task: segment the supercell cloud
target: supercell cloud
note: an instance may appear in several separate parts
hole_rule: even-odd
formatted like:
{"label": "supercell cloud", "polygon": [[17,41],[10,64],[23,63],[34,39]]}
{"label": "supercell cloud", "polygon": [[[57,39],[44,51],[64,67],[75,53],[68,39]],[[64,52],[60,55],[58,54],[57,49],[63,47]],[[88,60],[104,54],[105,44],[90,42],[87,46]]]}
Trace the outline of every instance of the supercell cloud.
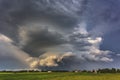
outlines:
{"label": "supercell cloud", "polygon": [[[114,62],[114,57],[113,57],[115,53],[110,49],[103,49],[101,46],[103,42],[105,37],[111,32],[113,32],[119,29],[119,25],[120,20],[119,15],[120,11],[118,10],[120,6],[119,5],[120,1],[119,0],[113,1],[115,0],[105,0],[107,1],[101,0],[25,0],[0,0],[0,55],[0,65],[4,65],[0,67],[0,69],[4,69],[10,68],[10,70],[13,65],[15,69],[22,68],[30,68],[34,69],[35,68],[44,69],[61,70],[65,69],[69,70],[74,69],[87,69],[97,68],[101,68],[109,66],[110,65],[100,66],[98,65],[106,64]],[[97,65],[93,67],[85,67],[90,64],[91,65]]]}

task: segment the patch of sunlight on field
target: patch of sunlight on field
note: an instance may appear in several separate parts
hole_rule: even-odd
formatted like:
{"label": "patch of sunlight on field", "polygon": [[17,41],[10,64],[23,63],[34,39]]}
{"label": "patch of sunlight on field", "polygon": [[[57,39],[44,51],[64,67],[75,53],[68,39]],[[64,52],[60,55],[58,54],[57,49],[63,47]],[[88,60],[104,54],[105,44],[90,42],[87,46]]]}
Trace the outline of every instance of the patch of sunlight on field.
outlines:
{"label": "patch of sunlight on field", "polygon": [[28,73],[8,73],[10,74],[6,73],[2,73],[4,74],[0,73],[0,80],[120,80],[120,74],[101,74],[87,73],[80,73],[66,72],[55,72],[49,73],[45,72],[41,72],[33,73],[35,72],[32,72]]}

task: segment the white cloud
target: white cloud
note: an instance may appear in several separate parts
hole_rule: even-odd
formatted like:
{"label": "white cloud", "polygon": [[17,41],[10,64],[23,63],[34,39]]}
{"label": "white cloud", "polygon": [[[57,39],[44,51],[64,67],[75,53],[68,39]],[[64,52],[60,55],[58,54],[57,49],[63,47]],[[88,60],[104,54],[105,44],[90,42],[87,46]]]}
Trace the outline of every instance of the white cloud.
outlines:
{"label": "white cloud", "polygon": [[0,34],[0,41],[7,42],[13,42],[11,39],[6,36],[2,34]]}
{"label": "white cloud", "polygon": [[118,56],[120,56],[120,54],[115,54]]}
{"label": "white cloud", "polygon": [[113,61],[113,59],[107,57],[103,57],[102,56],[101,61],[110,62],[108,61]]}
{"label": "white cloud", "polygon": [[34,57],[31,57],[27,59],[27,63],[28,61],[31,68],[35,68],[39,66],[44,66],[51,67],[55,66],[53,67],[58,66],[60,65],[57,63],[62,62],[63,59],[73,56],[75,56],[72,52],[68,52],[61,54],[62,53],[49,52],[47,53],[46,53],[42,55],[38,58]]}
{"label": "white cloud", "polygon": [[73,46],[74,44],[74,48],[73,52],[76,53],[76,56],[80,56],[81,59],[81,55],[82,56],[84,60],[88,60],[101,61],[113,61],[113,59],[111,59],[109,55],[112,53],[111,51],[107,50],[102,50],[100,49],[100,45],[102,42],[102,37],[95,37],[95,36],[90,34],[87,32],[85,23],[82,23],[82,24],[77,27],[79,28],[75,28],[75,30],[72,35],[71,40]]}

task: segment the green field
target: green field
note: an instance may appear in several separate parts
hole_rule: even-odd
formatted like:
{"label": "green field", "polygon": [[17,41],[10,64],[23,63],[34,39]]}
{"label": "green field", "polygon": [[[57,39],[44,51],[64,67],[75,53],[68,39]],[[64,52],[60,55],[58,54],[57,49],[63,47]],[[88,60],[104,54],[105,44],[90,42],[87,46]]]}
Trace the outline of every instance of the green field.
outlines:
{"label": "green field", "polygon": [[54,72],[50,73],[44,72],[32,72],[30,73],[0,73],[0,80],[120,80],[120,74],[116,73],[116,74],[105,73],[107,74],[103,73],[105,74],[100,73],[102,74],[87,73],[81,73],[67,72]]}

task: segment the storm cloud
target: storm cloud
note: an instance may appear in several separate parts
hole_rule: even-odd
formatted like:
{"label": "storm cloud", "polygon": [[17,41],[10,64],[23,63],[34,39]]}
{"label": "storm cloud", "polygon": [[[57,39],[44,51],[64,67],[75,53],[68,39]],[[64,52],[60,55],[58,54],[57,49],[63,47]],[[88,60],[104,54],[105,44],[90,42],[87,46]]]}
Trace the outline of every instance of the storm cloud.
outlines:
{"label": "storm cloud", "polygon": [[[115,0],[105,0],[107,1],[101,0],[67,0],[14,0],[0,0],[0,45],[0,55],[5,57],[2,62],[7,61],[9,61],[5,58],[12,58],[14,62],[16,60],[22,65],[24,65],[24,67],[31,68],[52,69],[73,69],[80,68],[86,65],[87,64],[83,64],[84,60],[86,63],[92,61],[96,63],[99,62],[105,62],[105,63],[113,61],[112,55],[115,53],[110,50],[103,50],[101,49],[101,45],[104,40],[104,37],[111,32],[115,31],[120,28],[119,27],[120,23],[119,25],[120,18],[118,17],[119,15],[119,0],[113,1]],[[13,47],[12,49],[8,47]],[[15,55],[16,56],[11,56],[11,55]]]}

